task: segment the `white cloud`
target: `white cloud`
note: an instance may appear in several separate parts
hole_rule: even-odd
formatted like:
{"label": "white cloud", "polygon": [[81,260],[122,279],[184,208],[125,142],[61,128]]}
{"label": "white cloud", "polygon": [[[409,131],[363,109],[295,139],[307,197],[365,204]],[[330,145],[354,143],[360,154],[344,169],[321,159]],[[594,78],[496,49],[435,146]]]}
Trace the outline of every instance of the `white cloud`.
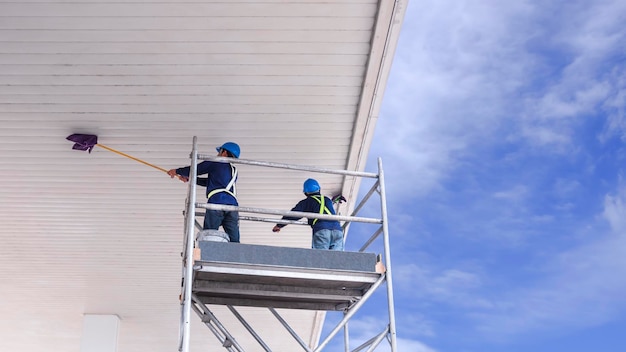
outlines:
{"label": "white cloud", "polygon": [[397,180],[401,187],[393,187],[398,191],[424,192],[437,186],[447,173],[455,168],[457,161],[472,144],[478,143],[498,129],[504,118],[512,118],[507,111],[515,101],[510,101],[508,95],[523,84],[527,69],[523,58],[513,46],[522,39],[515,35],[519,28],[510,28],[510,23],[526,11],[527,6],[519,2],[491,2],[472,4],[461,2],[434,1],[409,4],[409,11],[414,11],[415,19],[405,23],[403,31],[411,35],[402,37],[394,64],[395,79],[391,80],[387,89],[385,110],[377,128],[377,137],[373,147],[373,154],[379,153],[376,141],[381,141],[381,152],[391,156],[393,168],[407,171],[412,176],[408,184],[405,179]]}
{"label": "white cloud", "polygon": [[[441,334],[447,323],[436,319],[429,321],[432,307],[437,307],[434,311],[454,311],[456,325],[465,326],[470,333],[492,341],[513,341],[533,333],[570,332],[607,323],[623,315],[626,310],[626,276],[620,274],[626,266],[626,183],[622,183],[615,191],[605,197],[604,208],[596,219],[610,226],[590,225],[605,232],[594,232],[595,236],[578,239],[578,245],[570,248],[553,249],[541,255],[536,255],[551,248],[530,248],[535,256],[532,262],[522,261],[523,268],[513,268],[510,263],[500,262],[494,273],[493,262],[476,260],[471,264],[460,262],[444,264],[441,258],[418,256],[420,262],[394,263],[393,274],[398,300],[405,299],[403,311],[398,312],[398,316],[410,314],[416,316],[432,330],[427,336],[436,336]],[[556,193],[565,196],[580,187],[578,182],[560,179],[555,182],[559,189]],[[517,280],[520,270],[525,274]],[[579,238],[572,233],[570,238]]]}
{"label": "white cloud", "polygon": [[[410,21],[405,22],[393,68],[393,74],[385,94],[385,102],[372,148],[372,155],[383,155],[390,181],[389,192],[395,196],[410,195],[416,197],[443,188],[443,183],[463,168],[468,157],[500,143],[525,144],[549,154],[576,153],[575,130],[588,118],[602,112],[612,112],[606,133],[619,133],[626,137],[626,120],[623,107],[626,100],[624,71],[617,59],[626,36],[626,30],[621,21],[626,10],[624,2],[619,0],[587,2],[489,1],[473,2],[449,0],[409,2]],[[563,21],[557,21],[550,14],[558,11]]]}
{"label": "white cloud", "polygon": [[546,147],[555,148],[551,150],[556,150],[565,152],[564,146],[571,144],[571,130],[566,129],[567,127],[559,130],[555,128],[554,124],[548,126],[547,124],[537,124],[529,123],[522,127],[521,132],[521,136],[525,139],[531,142],[532,145],[538,147]]}
{"label": "white cloud", "polygon": [[[607,195],[602,215],[611,224],[611,234],[600,234],[575,248],[557,253],[540,264],[543,270],[535,275],[531,282],[525,281],[517,287],[508,287],[505,291],[488,293],[476,290],[470,285],[447,285],[448,289],[455,290],[456,296],[471,299],[475,296],[480,297],[489,303],[481,306],[475,305],[466,310],[467,316],[477,321],[475,328],[491,339],[508,339],[539,331],[570,331],[604,324],[620,316],[626,311],[626,277],[615,273],[621,273],[626,265],[626,199],[626,185],[622,185],[615,195]],[[436,287],[441,283],[430,278]]]}
{"label": "white cloud", "polygon": [[[397,351],[418,352],[437,352],[437,350],[428,346],[425,344],[419,341],[406,338],[397,338]],[[383,340],[381,344],[379,344],[375,351],[378,352],[387,352],[392,351],[387,340]]]}
{"label": "white cloud", "polygon": [[[437,351],[424,343],[415,339],[415,336],[424,335],[424,332],[428,333],[429,328],[414,320],[401,324],[397,321],[396,325],[397,331],[396,337],[397,347],[397,351],[426,352],[435,352]],[[357,319],[353,318],[349,323],[350,335],[350,346],[352,350],[371,338],[378,335],[383,332],[386,328],[388,321],[376,317],[369,316]],[[391,350],[389,341],[385,338],[376,349],[377,352],[387,352]]]}
{"label": "white cloud", "polygon": [[562,198],[568,198],[577,191],[581,189],[581,185],[580,181],[574,179],[570,179],[558,177],[555,182],[553,188],[556,195]]}
{"label": "white cloud", "polygon": [[492,298],[493,308],[471,313],[478,321],[477,328],[490,338],[519,336],[535,332],[570,331],[604,324],[620,316],[626,308],[626,278],[614,274],[621,271],[626,265],[626,252],[624,242],[612,238],[554,256],[554,260],[544,264],[552,272],[540,282],[534,282],[529,288],[515,288],[501,295]]}
{"label": "white cloud", "polygon": [[605,142],[615,135],[619,137],[622,142],[626,142],[626,66],[613,69],[612,75],[614,80],[615,90],[604,102],[604,108],[607,114],[607,118],[606,129],[600,137],[601,141]]}
{"label": "white cloud", "polygon": [[419,341],[408,339],[402,338],[398,338],[397,343],[398,351],[424,352],[436,352],[437,350],[430,347],[423,343]]}
{"label": "white cloud", "polygon": [[604,210],[603,216],[609,223],[614,233],[625,238],[626,238],[626,183],[622,183],[616,195],[605,195]]}
{"label": "white cloud", "polygon": [[518,202],[526,198],[527,198],[529,192],[526,186],[522,185],[514,185],[511,189],[494,193],[493,196],[495,198],[504,199],[509,201]]}
{"label": "white cloud", "polygon": [[[623,62],[623,44],[626,40],[626,2],[621,0],[560,2],[550,1],[409,1],[409,11],[388,87],[371,154],[384,159],[391,220],[400,220],[401,224],[390,224],[400,232],[403,250],[412,249],[410,262],[394,262],[394,283],[399,297],[403,297],[401,314],[418,315],[420,322],[430,318],[420,336],[438,336],[447,324],[428,313],[448,309],[454,312],[455,325],[491,338],[498,336],[510,339],[535,331],[565,331],[605,323],[626,311],[626,277],[620,274],[626,266],[626,191],[624,187],[604,197],[604,211],[597,213],[602,193],[597,193],[598,156],[589,141],[580,141],[603,127],[585,131],[591,121],[604,126],[603,134],[595,135],[601,143],[610,143],[616,135],[626,141],[626,67]],[[463,245],[468,244],[483,248],[475,259]],[[439,250],[446,258],[438,258],[428,250]],[[420,351],[420,340],[407,351]],[[626,151],[608,156],[625,159]],[[590,217],[587,206],[595,209]],[[466,239],[474,235],[476,243]]]}
{"label": "white cloud", "polygon": [[394,278],[394,283],[400,292],[406,292],[412,299],[439,302],[443,302],[447,305],[466,308],[477,307],[483,308],[492,305],[488,301],[479,296],[478,293],[482,289],[483,279],[480,274],[475,273],[455,268],[439,269],[421,267],[416,264],[407,264],[405,265],[397,265],[393,268]]}
{"label": "white cloud", "polygon": [[560,48],[561,54],[545,56],[545,62],[553,59],[562,60],[562,67],[555,66],[551,77],[525,103],[524,128],[524,136],[532,145],[561,146],[556,151],[565,151],[564,146],[575,142],[570,139],[572,133],[564,133],[580,121],[600,113],[609,113],[612,117],[609,130],[617,128],[623,133],[623,104],[625,87],[624,80],[623,60],[619,58],[622,45],[626,37],[626,28],[622,25],[626,7],[624,1],[615,0],[611,1],[571,2],[560,7],[561,17],[568,21],[560,21],[552,31],[544,34],[553,47]]}

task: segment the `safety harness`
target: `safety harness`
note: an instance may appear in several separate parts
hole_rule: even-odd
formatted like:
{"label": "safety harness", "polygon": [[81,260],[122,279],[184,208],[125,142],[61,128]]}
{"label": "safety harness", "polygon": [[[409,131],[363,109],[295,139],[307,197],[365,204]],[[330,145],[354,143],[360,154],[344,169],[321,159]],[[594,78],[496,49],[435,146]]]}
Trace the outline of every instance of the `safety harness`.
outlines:
{"label": "safety harness", "polygon": [[[333,215],[332,214],[329,209],[325,206],[325,200],[323,195],[318,195],[320,196],[311,196],[311,198],[315,199],[320,205],[320,207],[319,214],[322,215],[325,213],[329,215]],[[312,224],[315,225],[316,223],[319,219],[314,219]]]}
{"label": "safety harness", "polygon": [[214,195],[218,193],[223,192],[227,193],[234,197],[236,200],[236,190],[235,183],[237,176],[237,169],[231,164],[229,164],[231,168],[231,179],[227,186],[224,188],[220,188],[212,190],[207,196],[207,199],[211,198]]}

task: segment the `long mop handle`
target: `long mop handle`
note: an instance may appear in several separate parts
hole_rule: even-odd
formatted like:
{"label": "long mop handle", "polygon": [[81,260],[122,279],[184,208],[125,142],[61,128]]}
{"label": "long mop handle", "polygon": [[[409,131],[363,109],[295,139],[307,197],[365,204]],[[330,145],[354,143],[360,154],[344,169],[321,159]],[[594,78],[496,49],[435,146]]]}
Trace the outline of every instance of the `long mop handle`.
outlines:
{"label": "long mop handle", "polygon": [[160,167],[147,162],[137,158],[124,153],[114,149],[106,146],[99,143],[95,144],[95,145],[115,153],[131,159],[137,161],[146,165],[152,167],[165,173],[169,172],[168,171]]}

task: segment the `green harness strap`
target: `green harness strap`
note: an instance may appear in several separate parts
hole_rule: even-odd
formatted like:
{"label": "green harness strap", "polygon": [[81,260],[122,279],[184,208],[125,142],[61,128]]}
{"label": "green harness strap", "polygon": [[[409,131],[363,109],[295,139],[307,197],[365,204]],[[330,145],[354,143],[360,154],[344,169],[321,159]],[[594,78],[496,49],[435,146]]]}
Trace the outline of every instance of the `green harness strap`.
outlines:
{"label": "green harness strap", "polygon": [[[318,196],[310,196],[314,199],[320,204],[320,208],[319,213],[321,215],[323,215],[325,211],[328,215],[332,215],[332,214],[329,209],[325,206],[325,200],[323,195],[320,195],[318,199]],[[312,223],[314,226],[319,219],[314,219],[313,223]]]}

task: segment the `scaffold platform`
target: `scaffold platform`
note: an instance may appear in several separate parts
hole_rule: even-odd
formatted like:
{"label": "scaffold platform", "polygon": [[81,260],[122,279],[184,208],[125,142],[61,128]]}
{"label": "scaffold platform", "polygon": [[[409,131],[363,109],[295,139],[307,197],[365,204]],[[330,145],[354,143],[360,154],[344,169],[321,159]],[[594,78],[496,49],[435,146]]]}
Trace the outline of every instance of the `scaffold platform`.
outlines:
{"label": "scaffold platform", "polygon": [[207,241],[198,241],[198,249],[194,266],[195,277],[192,290],[202,303],[207,304],[335,311],[341,311],[349,308],[362,297],[381,276],[382,264],[377,265],[377,256],[373,253],[329,251],[323,250],[279,247]]}
{"label": "scaffold platform", "polygon": [[[189,182],[186,204],[182,262],[181,312],[179,352],[189,352],[191,311],[195,312],[227,351],[244,352],[243,348],[209,308],[213,305],[226,306],[266,352],[273,351],[235,308],[242,306],[267,308],[280,322],[306,352],[321,352],[342,329],[347,352],[349,343],[348,322],[382,285],[386,287],[388,323],[379,333],[352,351],[373,350],[386,338],[392,352],[397,351],[390,251],[384,177],[382,160],[378,158],[378,173],[346,170],[338,170],[307,166],[206,155],[197,153],[197,138],[194,136],[190,165],[197,165],[198,159],[309,172],[338,174],[343,176],[375,179],[374,184],[348,215],[323,214],[196,202],[196,182]],[[276,216],[342,221],[345,236],[348,225],[354,222],[373,224],[376,229],[357,252],[269,246],[204,240],[196,230],[203,230],[195,218],[201,214],[198,209],[240,212],[240,220],[258,221],[274,223],[307,225],[307,222],[284,219]],[[314,347],[305,342],[280,315],[276,308],[343,312],[343,319]],[[380,200],[380,218],[356,216],[372,195],[378,193]],[[367,252],[368,247],[376,240],[382,240],[383,253],[378,254]],[[192,166],[189,179],[197,179],[197,170]]]}

